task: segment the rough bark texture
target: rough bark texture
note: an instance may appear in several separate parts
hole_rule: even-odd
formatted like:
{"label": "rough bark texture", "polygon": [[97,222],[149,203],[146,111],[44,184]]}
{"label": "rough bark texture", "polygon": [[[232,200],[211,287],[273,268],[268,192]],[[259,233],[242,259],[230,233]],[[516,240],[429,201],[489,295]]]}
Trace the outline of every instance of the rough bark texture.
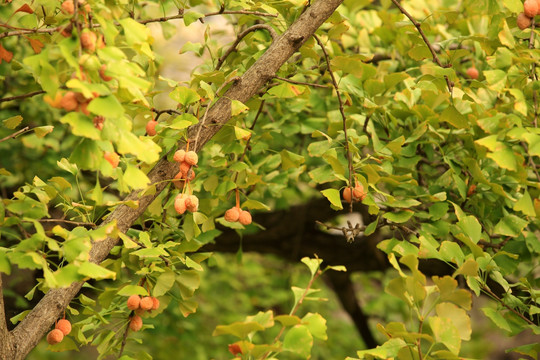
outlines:
{"label": "rough bark texture", "polygon": [[[314,33],[344,0],[319,0],[304,12],[296,22],[292,24],[286,32],[276,40],[242,77],[238,79],[220,99],[210,108],[200,131],[197,127],[190,129],[189,133],[190,139],[195,140],[194,135],[199,134],[195,147],[191,150],[199,151],[221,128],[231,117],[231,100],[238,100],[244,103],[255,94],[268,80],[272,79],[278,70],[303,43],[311,37]],[[83,282],[77,282],[66,288],[50,290],[36,306],[10,334],[0,347],[2,359],[23,359],[37,344],[64,310],[72,299],[81,289]],[[168,184],[165,180],[172,179],[178,170],[176,164],[168,162],[164,157],[156,165],[148,175],[152,183],[155,183],[156,193],[142,197],[138,192],[131,193],[125,200],[139,200],[139,207],[135,209],[122,205],[115,209],[106,220],[107,223],[116,220],[119,230],[125,232],[146,209],[147,207]],[[117,243],[119,239],[109,238],[104,241],[95,243],[90,252],[90,261],[97,263],[102,262]]]}

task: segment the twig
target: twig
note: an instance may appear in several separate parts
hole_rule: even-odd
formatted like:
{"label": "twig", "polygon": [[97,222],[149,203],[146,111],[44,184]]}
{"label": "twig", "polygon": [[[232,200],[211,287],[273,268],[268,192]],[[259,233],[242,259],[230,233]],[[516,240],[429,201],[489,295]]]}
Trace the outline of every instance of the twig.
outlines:
{"label": "twig", "polygon": [[[66,27],[63,25],[52,28],[28,29],[22,29],[14,31],[8,32],[0,33],[0,39],[7,37],[14,36],[29,34],[35,34],[40,33],[45,34],[49,34],[61,31]],[[264,12],[241,10],[236,11],[232,11],[214,12],[203,15],[203,17],[209,17],[219,15],[251,15],[265,17],[278,17],[278,14],[262,13]],[[154,18],[143,20],[138,20],[139,23],[144,25],[149,23],[162,22],[166,22],[172,20],[182,19],[184,15],[182,10],[179,14],[171,16]],[[96,23],[89,26],[92,28],[97,28],[102,26],[98,23]],[[116,27],[120,25],[119,23],[115,22]]]}
{"label": "twig", "polygon": [[360,235],[366,228],[366,226],[362,226],[358,223],[353,226],[351,222],[347,220],[347,223],[348,227],[338,227],[325,224],[319,221],[314,221],[318,224],[322,226],[326,227],[327,230],[336,230],[341,231],[346,238],[349,243],[354,241],[356,237]]}
{"label": "twig", "polygon": [[[401,5],[397,0],[391,0],[394,4],[400,11],[404,15],[410,20],[417,29],[423,39],[425,43],[428,47],[433,57],[433,61],[442,68],[445,68],[441,62],[433,46],[428,39],[421,27],[421,24],[408,13]],[[446,75],[444,77],[446,81],[449,91],[452,95],[453,89],[453,84]]]}
{"label": "twig", "polygon": [[[537,91],[533,88],[533,92],[534,114],[534,119],[533,123],[535,128],[537,128],[538,124],[538,117],[539,113],[538,108],[538,98]],[[531,25],[531,34],[529,40],[529,49],[534,49],[535,31],[535,22],[533,17]],[[538,78],[536,74],[536,62],[533,62],[532,66],[532,70],[530,78],[534,82],[535,80],[538,81]],[[538,177],[538,172],[537,175]],[[540,182],[540,177],[539,180]]]}
{"label": "twig", "polygon": [[23,128],[12,134],[5,137],[1,139],[0,138],[0,142],[2,142],[8,140],[12,138],[14,138],[23,133],[31,129],[29,128],[31,127],[27,126]]}
{"label": "twig", "polygon": [[531,325],[536,326],[538,325],[534,323],[534,322],[528,319],[520,313],[508,305],[500,298],[494,293],[486,286],[485,286],[481,289],[484,291],[497,301],[503,306]]}
{"label": "twig", "polygon": [[[291,317],[295,314],[299,307],[303,302],[314,282],[323,272],[319,269],[309,282],[304,292],[289,314]],[[276,336],[272,344],[274,344],[280,339],[284,332],[286,327],[282,325],[280,331]],[[271,352],[270,350],[260,359],[262,360],[266,359]]]}
{"label": "twig", "polygon": [[312,83],[297,81],[282,77],[278,76],[276,76],[273,78],[280,80],[294,84],[303,85],[320,88],[328,88],[328,86],[314,83]]}
{"label": "twig", "polygon": [[152,107],[151,111],[156,113],[154,120],[157,121],[160,116],[165,113],[172,115],[173,114],[182,115],[183,113],[177,110],[173,109],[157,110],[153,108]]}
{"label": "twig", "polygon": [[97,226],[96,224],[87,222],[80,222],[63,219],[40,219],[39,222],[60,222],[75,225],[79,226],[96,228]]}
{"label": "twig", "polygon": [[493,249],[498,250],[505,246],[508,241],[509,241],[511,237],[508,237],[501,242],[496,244],[482,240],[480,240],[479,239],[478,244],[483,246],[485,247],[488,247]]}
{"label": "twig", "polygon": [[[321,48],[323,52],[327,65],[327,69],[331,77],[333,85],[337,94],[339,104],[339,108],[342,118],[343,127],[345,139],[345,148],[347,157],[349,173],[349,184],[351,195],[353,190],[352,187],[353,169],[351,152],[350,152],[346,121],[346,115],[345,115],[343,103],[339,89],[338,84],[332,71],[329,57],[324,45],[318,36],[314,34],[314,37]],[[352,213],[353,209],[353,200],[350,204],[349,212]]]}
{"label": "twig", "polygon": [[238,35],[235,41],[224,54],[220,57],[216,66],[216,70],[219,70],[225,60],[232,52],[236,50],[236,47],[241,41],[245,36],[254,31],[262,29],[267,30],[270,34],[272,38],[272,41],[275,41],[278,36],[274,29],[268,25],[264,24],[257,24],[248,28],[242,32]]}
{"label": "twig", "polygon": [[[0,98],[0,103],[9,101],[22,99],[26,98],[31,97],[45,93],[45,91],[41,90],[39,91],[37,91],[25,94],[13,96],[12,97]],[[1,39],[1,35],[0,37]]]}
{"label": "twig", "polygon": [[120,351],[118,355],[118,359],[120,359],[124,350],[125,346],[127,342],[127,337],[129,330],[129,322],[128,325],[127,324],[126,329],[123,335],[123,339],[121,345]]}

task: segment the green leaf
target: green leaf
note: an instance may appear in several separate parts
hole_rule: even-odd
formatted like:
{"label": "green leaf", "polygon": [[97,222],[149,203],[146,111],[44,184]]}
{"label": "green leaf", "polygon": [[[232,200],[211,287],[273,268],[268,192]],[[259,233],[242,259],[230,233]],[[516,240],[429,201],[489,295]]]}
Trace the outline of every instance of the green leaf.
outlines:
{"label": "green leaf", "polygon": [[307,326],[308,329],[313,336],[314,337],[323,340],[328,340],[327,331],[326,320],[320,314],[308,312],[302,319],[302,323]]}
{"label": "green leaf", "polygon": [[170,98],[176,101],[184,106],[194,103],[200,100],[200,97],[196,91],[190,88],[182,86],[177,86],[169,95]]}
{"label": "green leaf", "polygon": [[292,352],[297,354],[306,359],[310,357],[313,344],[313,337],[309,330],[307,326],[301,325],[296,325],[288,331],[285,335],[283,342],[283,350]]}
{"label": "green leaf", "polygon": [[150,30],[144,25],[138,22],[131,18],[127,17],[118,21],[123,28],[126,39],[126,41],[129,45],[140,44],[144,42],[147,42],[150,34]]}
{"label": "green leaf", "polygon": [[339,209],[339,210],[343,209],[342,202],[341,204],[341,199],[339,190],[335,189],[326,189],[321,191],[322,194],[329,200],[332,205],[334,209]]}
{"label": "green leaf", "polygon": [[498,327],[509,332],[511,332],[511,328],[508,322],[504,317],[501,312],[491,308],[481,308],[482,312]]}
{"label": "green leaf", "polygon": [[466,311],[462,309],[451,303],[444,302],[436,305],[436,311],[437,315],[441,318],[445,318],[449,319],[456,329],[458,330],[460,338],[463,340],[470,340],[471,335],[472,331],[471,326],[471,320]]}
{"label": "green leaf", "polygon": [[503,4],[512,12],[517,14],[523,11],[523,5],[521,1],[522,0],[503,0]]}
{"label": "green leaf", "polygon": [[183,19],[185,26],[188,26],[199,19],[204,17],[204,14],[198,12],[192,11],[188,11],[190,12],[185,12],[183,16]]}
{"label": "green leaf", "polygon": [[21,115],[18,115],[5,119],[2,121],[5,127],[6,127],[9,129],[14,129],[22,122],[23,118]]}
{"label": "green leaf", "polygon": [[469,126],[467,118],[463,115],[453,106],[450,106],[444,110],[440,117],[440,120],[446,122],[459,129],[468,128]]}
{"label": "green leaf", "polygon": [[84,262],[79,268],[78,272],[82,275],[98,280],[105,279],[116,279],[116,272],[106,269],[97,264],[89,262]]}
{"label": "green leaf", "polygon": [[76,164],[74,164],[70,163],[67,159],[63,158],[59,161],[57,161],[57,164],[60,169],[67,171],[73,175],[75,175],[78,173],[78,169]]}
{"label": "green leaf", "polygon": [[35,133],[38,138],[42,138],[46,135],[52,132],[54,128],[54,126],[40,126],[33,128],[33,129]]}
{"label": "green leaf", "polygon": [[127,184],[133,189],[144,189],[150,184],[150,180],[147,175],[134,165],[128,164],[127,168],[124,174],[124,179]]}
{"label": "green leaf", "polygon": [[249,109],[245,104],[237,100],[232,100],[231,103],[231,116],[235,116],[240,114],[241,113],[248,111]]}
{"label": "green leaf", "polygon": [[380,359],[395,358],[403,347],[406,347],[407,345],[403,339],[399,338],[392,338],[387,341],[383,344],[378,346],[374,349],[370,349],[356,352],[360,359],[364,359],[366,355],[370,355]]}
{"label": "green leaf", "polygon": [[454,354],[458,355],[461,347],[461,340],[459,332],[452,322],[449,318],[443,318],[436,316],[430,316],[428,320],[436,341],[442,343]]}
{"label": "green leaf", "polygon": [[468,237],[472,240],[474,244],[478,243],[481,237],[482,229],[481,225],[475,217],[471,215],[462,218],[458,221],[458,225]]}
{"label": "green leaf", "polygon": [[502,235],[514,237],[518,236],[528,224],[528,221],[524,220],[520,218],[515,215],[511,214],[507,215],[497,223],[494,229],[495,233]]}
{"label": "green leaf", "polygon": [[388,212],[383,214],[383,218],[385,218],[395,223],[403,223],[407,221],[414,215],[414,211],[410,210],[403,210],[405,211],[392,212]]}
{"label": "green leaf", "polygon": [[274,317],[274,320],[280,323],[284,326],[287,327],[299,324],[301,320],[298,316],[292,315],[279,315]]}
{"label": "green leaf", "polygon": [[242,207],[245,208],[247,208],[251,210],[263,210],[270,211],[271,209],[270,207],[263,203],[255,200],[249,199],[242,203]]}
{"label": "green leaf", "polygon": [[[105,97],[98,97],[94,99],[89,103],[88,108],[89,111],[97,115],[100,115],[108,119],[111,118],[118,118],[124,115],[124,108],[115,96],[110,95]],[[99,132],[99,130],[95,129],[96,130]]]}
{"label": "green leaf", "polygon": [[283,170],[287,170],[292,168],[295,169],[305,162],[305,158],[303,156],[295,154],[287,150],[283,150],[280,152],[282,165]]}
{"label": "green leaf", "polygon": [[528,216],[534,217],[536,215],[533,203],[530,195],[528,191],[525,191],[523,195],[514,205],[513,209],[516,211],[520,211],[524,214]]}
{"label": "green leaf", "polygon": [[144,287],[136,285],[128,285],[118,290],[118,295],[123,296],[139,295],[146,296],[148,295],[148,292]]}
{"label": "green leaf", "polygon": [[225,335],[225,334],[232,335],[241,339],[247,338],[248,334],[263,330],[265,329],[262,325],[257,322],[235,322],[229,325],[218,325],[215,329],[212,335],[214,336]]}
{"label": "green leaf", "polygon": [[313,259],[311,258],[305,257],[301,259],[302,262],[307,265],[311,273],[312,278],[313,277],[319,269],[321,262],[322,264],[322,259],[316,259],[318,258]]}
{"label": "green leaf", "polygon": [[154,296],[158,297],[163,295],[169,291],[175,283],[176,277],[175,273],[172,271],[167,271],[159,275],[159,276],[154,287],[152,292]]}

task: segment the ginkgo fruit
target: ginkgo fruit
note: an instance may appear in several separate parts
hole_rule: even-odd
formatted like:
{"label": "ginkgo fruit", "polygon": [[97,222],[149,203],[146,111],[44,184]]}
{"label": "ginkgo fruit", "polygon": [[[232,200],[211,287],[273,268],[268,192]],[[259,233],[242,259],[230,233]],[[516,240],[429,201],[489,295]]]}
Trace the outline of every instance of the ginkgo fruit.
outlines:
{"label": "ginkgo fruit", "polygon": [[76,93],[72,91],[67,91],[63,96],[60,102],[60,106],[67,111],[72,111],[76,110],[79,104],[78,102]]}
{"label": "ginkgo fruit", "polygon": [[174,204],[175,209],[178,214],[183,214],[187,210],[186,203],[186,197],[184,194],[180,194],[176,196]]}
{"label": "ginkgo fruit", "polygon": [[185,155],[184,162],[192,166],[197,164],[198,162],[198,154],[193,151],[187,151]]}
{"label": "ginkgo fruit", "polygon": [[104,151],[104,158],[110,163],[113,168],[115,168],[118,166],[120,159],[119,155],[115,152]]}
{"label": "ginkgo fruit", "polygon": [[144,310],[148,310],[152,309],[153,305],[153,301],[152,298],[147,296],[148,297],[143,297],[140,301],[140,305],[139,303],[140,308]]}
{"label": "ginkgo fruit", "polygon": [[472,79],[478,79],[479,75],[479,71],[474,67],[471,67],[466,70],[466,72],[467,76]]}
{"label": "ginkgo fruit", "polygon": [[138,309],[140,305],[141,299],[138,295],[131,295],[128,299],[127,301],[127,305],[128,309],[133,310],[134,310]]}
{"label": "ginkgo fruit", "polygon": [[181,163],[184,161],[186,153],[185,150],[181,149],[176,151],[173,157],[174,161]]}
{"label": "ginkgo fruit", "polygon": [[185,202],[187,210],[191,212],[196,212],[198,209],[199,203],[199,199],[194,195],[190,195],[186,198]]}
{"label": "ginkgo fruit", "polygon": [[55,330],[50,331],[47,336],[47,341],[50,345],[54,345],[61,342],[63,340],[64,336],[64,335],[61,330],[57,329],[53,329]]}
{"label": "ginkgo fruit", "polygon": [[157,134],[156,130],[155,130],[157,123],[157,121],[153,120],[151,120],[147,122],[146,127],[146,132],[149,136],[153,136]]}
{"label": "ginkgo fruit", "polygon": [[97,36],[94,32],[90,31],[86,31],[81,34],[80,39],[83,50],[84,49],[91,53],[93,53],[94,52],[96,48]]}
{"label": "ginkgo fruit", "polygon": [[539,9],[539,5],[537,1],[538,0],[525,0],[524,4],[523,5],[524,9],[524,13],[527,17],[532,18],[538,14]]}
{"label": "ginkgo fruit", "polygon": [[107,71],[107,66],[105,64],[101,65],[101,66],[99,70],[99,74],[102,80],[105,81],[111,81],[113,78],[105,74],[106,69]]}
{"label": "ginkgo fruit", "polygon": [[531,18],[527,16],[522,12],[517,17],[517,24],[519,28],[519,29],[524,30],[530,27],[531,27],[532,23],[532,18]]}
{"label": "ginkgo fruit", "polygon": [[154,297],[152,297],[153,304],[152,309],[153,310],[157,310],[159,308],[160,304],[160,302],[158,298]]}
{"label": "ginkgo fruit", "polygon": [[242,210],[240,208],[236,207],[232,207],[225,212],[224,216],[225,220],[231,222],[235,222],[239,220],[240,214]]}
{"label": "ginkgo fruit", "polygon": [[137,332],[138,331],[141,329],[143,324],[142,319],[140,316],[136,315],[134,315],[130,320],[129,328],[133,331]]}
{"label": "ginkgo fruit", "polygon": [[242,210],[239,215],[238,221],[243,225],[248,225],[252,223],[252,217],[249,211],[243,210]]}
{"label": "ginkgo fruit", "polygon": [[66,319],[62,319],[58,321],[55,327],[56,329],[60,330],[63,334],[65,336],[69,334],[71,332],[72,328],[71,323]]}

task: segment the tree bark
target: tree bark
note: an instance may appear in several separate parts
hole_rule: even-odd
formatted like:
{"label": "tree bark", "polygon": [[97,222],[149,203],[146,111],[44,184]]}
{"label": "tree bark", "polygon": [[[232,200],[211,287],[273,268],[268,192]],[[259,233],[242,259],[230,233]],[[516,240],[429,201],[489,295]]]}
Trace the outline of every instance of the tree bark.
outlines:
{"label": "tree bark", "polygon": [[[269,48],[230,88],[208,111],[205,122],[189,129],[188,135],[192,141],[197,134],[196,146],[192,150],[199,151],[227,122],[231,116],[231,100],[245,102],[249,99],[269,80],[273,78],[279,69],[315,32],[344,0],[319,0],[306,10]],[[84,282],[77,282],[66,288],[51,289],[11,333],[1,347],[0,359],[24,359],[29,352],[33,349],[74,297],[80,290]],[[121,205],[112,212],[104,223],[109,223],[115,220],[119,230],[123,232],[127,231],[148,206],[169,183],[163,180],[171,180],[178,171],[177,164],[168,162],[166,158],[162,158],[150,172],[148,176],[156,190],[154,194],[140,197],[140,192],[136,191],[127,196],[126,200],[137,200],[139,205],[136,209]],[[99,263],[106,259],[110,251],[118,242],[118,238],[107,238],[106,240],[94,243],[90,252],[90,262]]]}

